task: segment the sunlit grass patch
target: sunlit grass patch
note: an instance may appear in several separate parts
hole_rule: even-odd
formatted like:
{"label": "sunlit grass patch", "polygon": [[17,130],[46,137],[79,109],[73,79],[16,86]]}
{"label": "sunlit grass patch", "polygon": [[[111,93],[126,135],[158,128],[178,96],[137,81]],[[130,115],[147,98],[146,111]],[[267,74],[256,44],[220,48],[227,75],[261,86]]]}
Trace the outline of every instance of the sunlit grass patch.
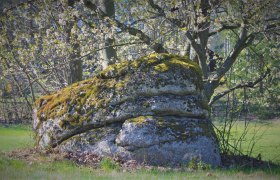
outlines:
{"label": "sunlit grass patch", "polygon": [[[62,158],[54,158],[52,154],[38,154],[32,150],[25,150],[21,148],[33,147],[32,131],[30,127],[26,126],[13,126],[6,128],[0,126],[0,151],[4,151],[6,153],[0,153],[0,179],[122,179],[131,179],[135,180],[140,179],[206,179],[280,179],[280,169],[275,169],[275,167],[263,169],[251,168],[233,167],[229,169],[220,169],[192,170],[187,168],[183,169],[163,169],[155,167],[153,168],[143,168],[132,170],[132,171],[123,169],[109,159],[105,159],[101,162],[100,167],[96,169],[91,167],[79,166],[76,164]],[[268,123],[259,123],[258,121],[248,133],[249,140],[255,128],[264,130],[262,138],[258,140],[253,153],[257,154],[260,147],[263,159],[268,159],[278,163],[278,158],[270,159],[268,158],[279,155],[279,151],[274,150],[279,148],[280,125],[280,121],[273,121]],[[26,154],[35,153],[34,155],[24,159],[18,160],[17,156],[6,156],[13,153],[7,151],[18,149],[19,147],[21,149],[16,152],[21,152],[20,156],[24,156]],[[242,132],[242,122],[236,122],[236,128],[232,132],[234,137]],[[246,148],[246,140],[244,145]]]}
{"label": "sunlit grass patch", "polygon": [[167,171],[163,171],[159,169],[153,169],[149,170],[145,169],[141,169],[136,171],[128,172],[119,171],[114,170],[106,171],[102,169],[93,169],[85,167],[81,168],[72,163],[63,161],[62,162],[58,162],[35,164],[30,164],[17,160],[8,160],[1,158],[0,173],[1,178],[6,179],[121,179],[119,180],[128,179],[138,180],[143,179],[161,179],[165,180],[176,179],[206,179],[204,178],[211,179],[277,179],[278,176],[274,174],[271,174],[256,170],[241,171],[239,170],[220,170],[198,171],[177,171],[173,170]]}
{"label": "sunlit grass patch", "polygon": [[[243,153],[247,155],[247,154],[254,157],[258,157],[265,161],[269,161],[280,164],[280,120],[273,121],[256,121],[250,122],[245,130],[244,121],[237,121],[233,123],[232,129],[230,135],[230,143]],[[214,124],[221,129],[221,127],[224,124],[219,122]]]}
{"label": "sunlit grass patch", "polygon": [[0,152],[3,151],[7,151],[14,150],[20,148],[32,147],[34,143],[33,138],[33,134],[30,126],[24,125],[11,125],[6,127],[2,125],[0,125]]}

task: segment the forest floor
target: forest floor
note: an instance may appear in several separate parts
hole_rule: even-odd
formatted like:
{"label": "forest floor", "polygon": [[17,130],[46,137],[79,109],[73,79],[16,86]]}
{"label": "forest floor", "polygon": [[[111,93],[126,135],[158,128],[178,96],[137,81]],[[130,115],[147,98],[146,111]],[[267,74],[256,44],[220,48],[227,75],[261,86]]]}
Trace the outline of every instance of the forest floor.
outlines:
{"label": "forest floor", "polygon": [[[72,161],[67,160],[63,155],[57,153],[43,152],[33,148],[34,142],[31,127],[24,125],[13,125],[6,127],[0,125],[0,179],[88,179],[188,179],[192,178],[201,179],[209,178],[214,179],[280,179],[280,166],[263,166],[255,167],[235,165],[231,167],[226,167],[214,169],[210,169],[202,170],[203,169],[194,170],[187,167],[174,169],[158,167],[136,166],[131,169],[127,168],[123,168],[119,165],[107,160],[102,160],[98,166],[93,166],[79,165]],[[271,121],[257,122],[251,123],[250,128],[242,142],[241,150],[246,153],[250,150],[250,144],[255,144],[251,155],[276,164],[280,164],[280,119]],[[231,141],[235,142],[242,133],[243,122],[241,121],[235,123],[231,133]],[[222,124],[216,123],[217,127]]]}

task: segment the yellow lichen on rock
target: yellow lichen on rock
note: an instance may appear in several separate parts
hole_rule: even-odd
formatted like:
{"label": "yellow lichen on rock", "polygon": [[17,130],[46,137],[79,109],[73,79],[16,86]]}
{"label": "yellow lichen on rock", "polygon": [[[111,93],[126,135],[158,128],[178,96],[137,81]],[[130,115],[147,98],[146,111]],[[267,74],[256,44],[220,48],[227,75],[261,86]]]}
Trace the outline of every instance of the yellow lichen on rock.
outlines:
{"label": "yellow lichen on rock", "polygon": [[200,157],[202,161],[216,166],[220,164],[220,158],[217,141],[214,130],[209,119],[209,107],[203,93],[202,71],[197,64],[186,57],[168,54],[152,54],[133,61],[126,61],[110,66],[92,78],[76,83],[49,95],[44,96],[38,99],[34,111],[34,121],[33,126],[36,132],[37,145],[44,148],[57,148],[61,151],[79,151],[90,152],[105,157],[109,156],[122,155],[124,159],[132,159],[140,163],[146,163],[152,165],[176,165],[189,162],[193,158]]}
{"label": "yellow lichen on rock", "polygon": [[168,70],[168,65],[166,63],[163,63],[159,64],[155,66],[154,67],[155,70],[159,72],[164,72]]}
{"label": "yellow lichen on rock", "polygon": [[[37,112],[37,116],[40,121],[45,121],[45,120],[58,118],[64,116],[63,122],[67,124],[74,125],[83,123],[83,121],[87,121],[95,109],[105,108],[111,100],[111,96],[113,96],[124,93],[124,89],[129,85],[127,84],[131,81],[132,73],[139,72],[145,73],[149,72],[154,75],[158,73],[167,73],[171,71],[175,72],[180,69],[183,71],[186,70],[190,70],[199,75],[201,74],[201,70],[197,64],[186,57],[182,57],[177,55],[165,54],[156,54],[156,53],[138,59],[134,61],[125,61],[110,66],[95,76],[93,78],[76,83],[49,95],[43,96],[36,101]],[[193,81],[199,87],[201,86],[201,82]],[[74,111],[76,115],[72,115]],[[89,107],[86,109],[83,107]]]}
{"label": "yellow lichen on rock", "polygon": [[147,119],[152,118],[152,116],[138,116],[138,117],[130,119],[127,121],[132,122],[138,124],[142,124],[147,122]]}

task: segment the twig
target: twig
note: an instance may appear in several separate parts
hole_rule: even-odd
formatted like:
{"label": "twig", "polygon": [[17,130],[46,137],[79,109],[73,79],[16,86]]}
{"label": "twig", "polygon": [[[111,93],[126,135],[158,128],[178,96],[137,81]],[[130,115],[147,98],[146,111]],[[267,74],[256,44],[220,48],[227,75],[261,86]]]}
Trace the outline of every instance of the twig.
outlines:
{"label": "twig", "polygon": [[243,83],[241,83],[227,90],[217,94],[217,95],[212,98],[211,99],[209,103],[208,103],[210,106],[216,101],[227,94],[235,90],[236,89],[248,87],[246,88],[254,88],[255,86],[256,85],[269,75],[271,70],[269,69],[267,69],[265,73],[257,79],[255,81],[251,81]]}

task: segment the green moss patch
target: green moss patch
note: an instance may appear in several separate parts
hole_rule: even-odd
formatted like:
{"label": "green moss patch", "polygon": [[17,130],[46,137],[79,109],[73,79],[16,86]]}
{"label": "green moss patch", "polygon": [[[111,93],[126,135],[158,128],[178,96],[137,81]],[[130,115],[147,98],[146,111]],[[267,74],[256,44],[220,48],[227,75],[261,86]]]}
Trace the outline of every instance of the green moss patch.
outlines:
{"label": "green moss patch", "polygon": [[[84,121],[88,121],[91,119],[91,115],[98,109],[105,109],[111,101],[111,97],[108,97],[108,95],[122,94],[124,89],[128,86],[127,84],[135,72],[141,72],[145,73],[147,72],[155,74],[165,72],[172,72],[190,70],[200,76],[202,74],[198,65],[194,62],[187,59],[188,58],[175,55],[165,54],[152,54],[133,61],[126,61],[110,66],[99,74],[89,79],[71,85],[54,93],[41,97],[36,101],[37,113],[37,117],[42,121],[59,117],[63,117],[60,126],[63,127],[81,125]],[[200,87],[203,85],[201,81],[197,82],[197,79],[192,80]],[[181,77],[184,78],[192,78],[190,77]]]}
{"label": "green moss patch", "polygon": [[133,118],[128,120],[128,122],[136,124],[136,125],[141,127],[144,125],[152,124],[157,128],[157,132],[160,133],[160,136],[164,136],[166,132],[166,130],[170,129],[174,134],[175,137],[176,135],[177,140],[188,140],[188,139],[200,136],[215,137],[215,134],[210,122],[206,119],[189,119],[187,120],[168,117],[146,116],[138,116],[140,117]]}

